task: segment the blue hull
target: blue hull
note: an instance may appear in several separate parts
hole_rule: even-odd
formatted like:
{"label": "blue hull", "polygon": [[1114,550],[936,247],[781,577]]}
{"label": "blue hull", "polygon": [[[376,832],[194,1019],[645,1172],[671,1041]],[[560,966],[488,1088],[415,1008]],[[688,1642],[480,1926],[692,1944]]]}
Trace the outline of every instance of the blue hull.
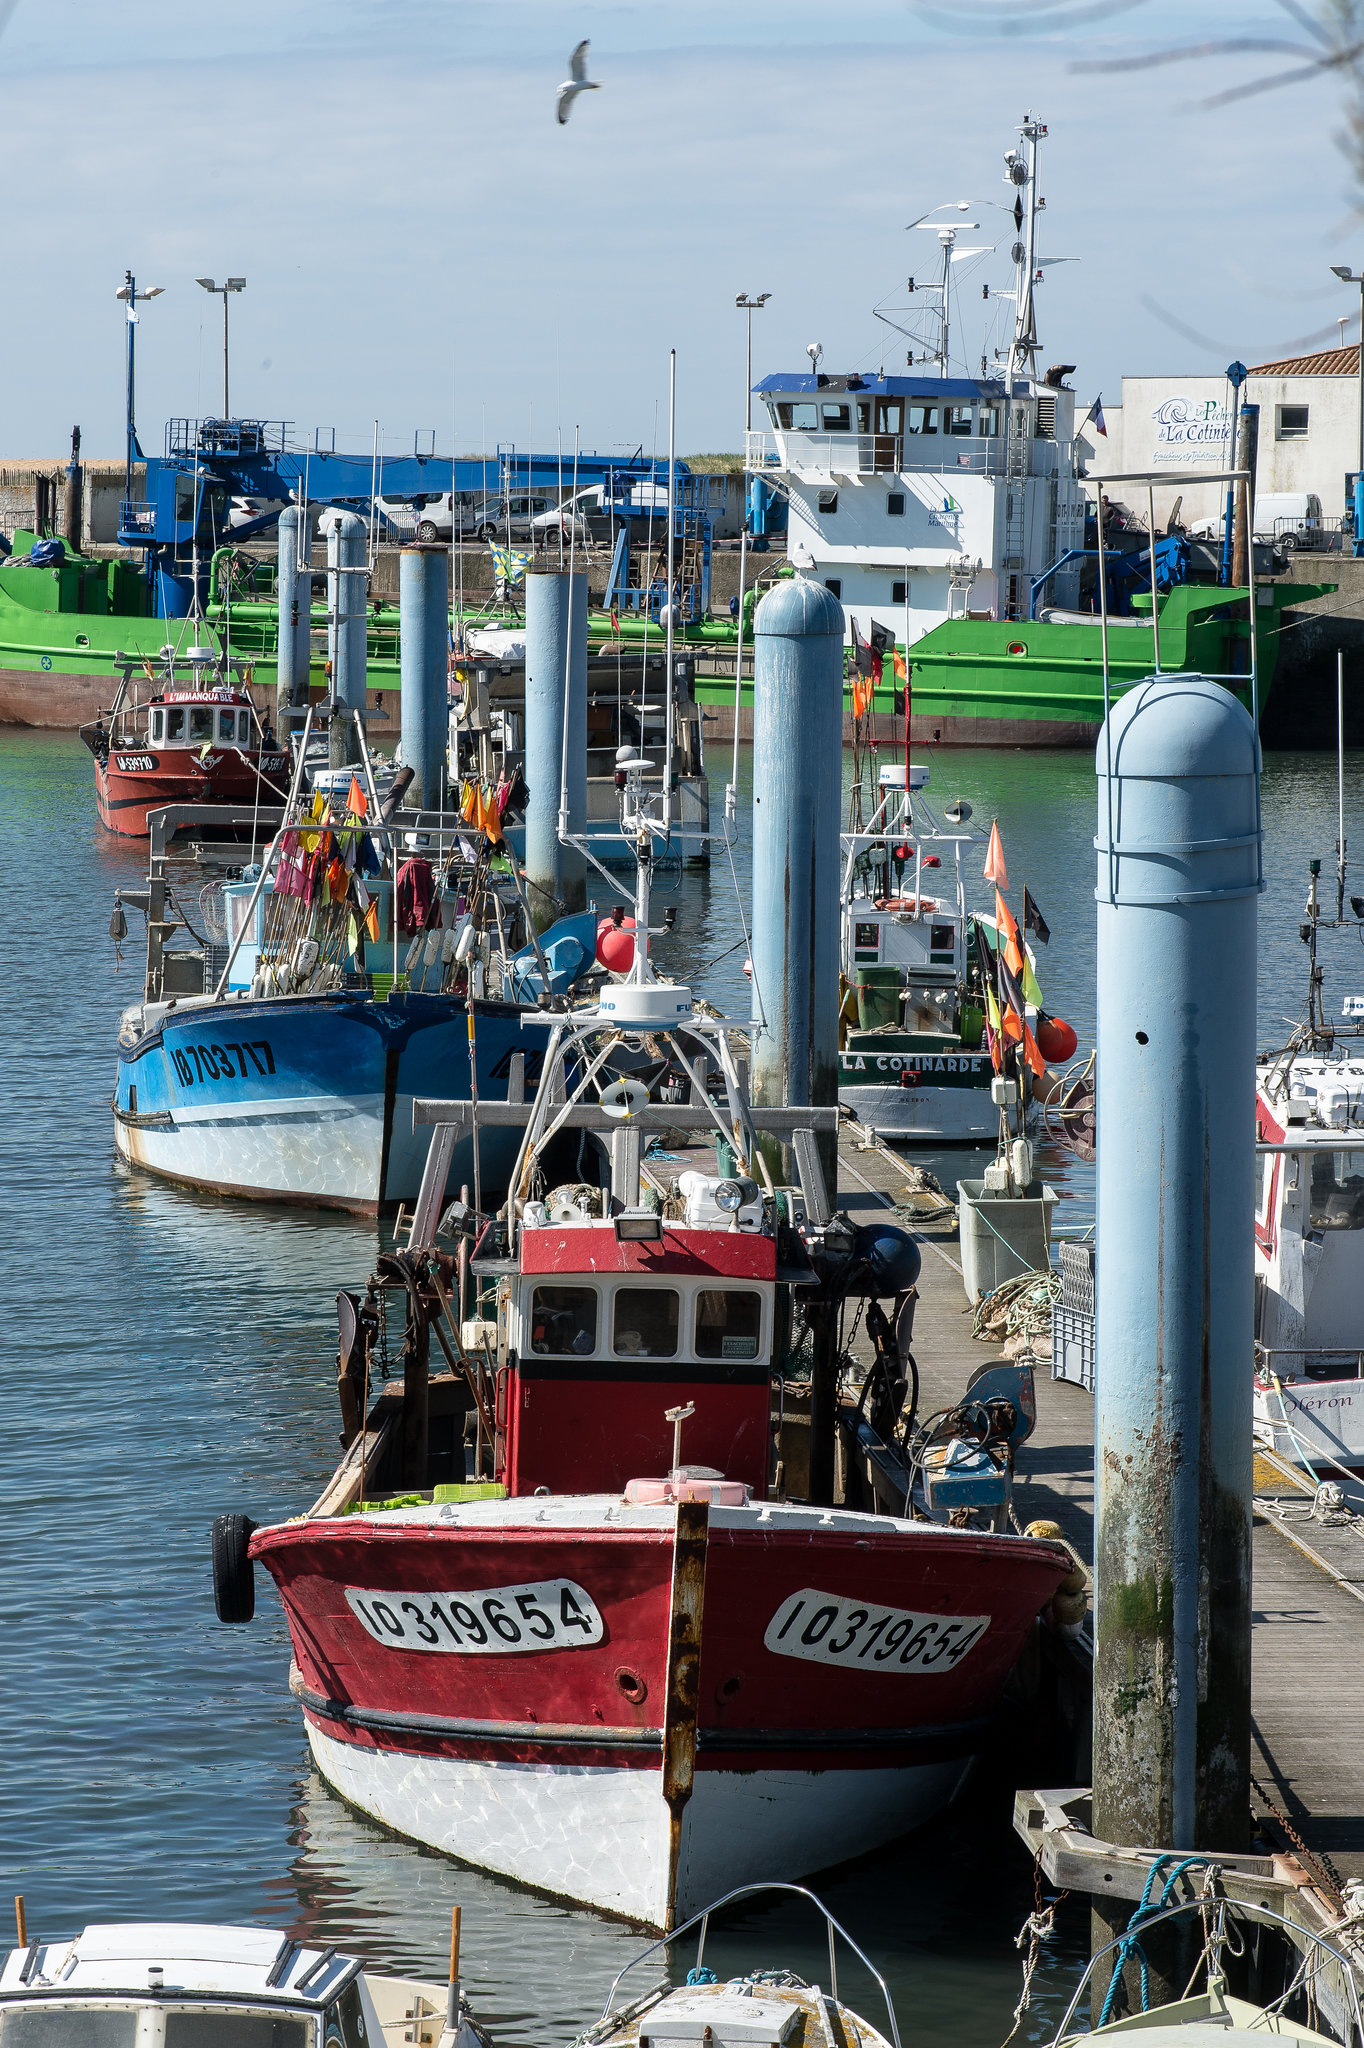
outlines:
{"label": "blue hull", "polygon": [[[461,997],[415,993],[385,999],[334,993],[219,1002],[190,1000],[157,1015],[157,1027],[120,1044],[114,1111],[118,1150],[131,1162],[179,1182],[229,1194],[371,1213],[416,1198],[429,1142],[429,1129],[412,1130],[412,1101],[417,1095],[469,1099],[468,1009]],[[477,1083],[480,1099],[506,1100],[512,1052],[524,1052],[528,1090],[538,1077],[549,1029],[510,1004],[475,1003]],[[487,1182],[506,1178],[519,1136],[504,1130],[480,1136],[480,1164]],[[454,1152],[449,1185],[473,1180],[473,1143],[466,1141]]]}

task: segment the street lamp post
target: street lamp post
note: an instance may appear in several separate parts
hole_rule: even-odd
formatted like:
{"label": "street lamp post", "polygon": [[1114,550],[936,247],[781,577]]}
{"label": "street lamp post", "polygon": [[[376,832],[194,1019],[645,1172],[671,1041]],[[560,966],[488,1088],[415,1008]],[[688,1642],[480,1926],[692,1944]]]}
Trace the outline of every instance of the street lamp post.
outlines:
{"label": "street lamp post", "polygon": [[745,427],[742,478],[743,502],[741,521],[736,660],[736,675],[732,766],[730,782],[726,790],[726,819],[737,819],[737,783],[739,738],[741,718],[744,629],[744,603],[746,592],[746,568],[748,508],[748,439],[751,428],[752,348],[752,313],[765,305],[772,294],[765,292],[754,297],[740,292],[736,297],[736,307],[746,312],[745,394]]}
{"label": "street lamp post", "polygon": [[1364,539],[1364,484],[1360,480],[1364,475],[1364,273],[1355,273],[1346,265],[1332,265],[1332,271],[1342,282],[1359,285],[1360,292],[1359,399],[1359,447],[1353,508],[1356,553]]}
{"label": "street lamp post", "polygon": [[200,277],[196,281],[208,292],[221,297],[223,306],[223,354],[221,418],[225,421],[229,418],[229,361],[228,338],[228,294],[244,291],[247,279],[229,277],[221,287],[211,278]]}
{"label": "street lamp post", "polygon": [[116,298],[127,305],[126,388],[125,485],[124,497],[125,503],[131,500],[132,471],[134,461],[140,452],[137,448],[135,426],[135,335],[138,304],[162,295],[163,287],[137,288],[133,273],[128,269],[123,286],[116,290]]}

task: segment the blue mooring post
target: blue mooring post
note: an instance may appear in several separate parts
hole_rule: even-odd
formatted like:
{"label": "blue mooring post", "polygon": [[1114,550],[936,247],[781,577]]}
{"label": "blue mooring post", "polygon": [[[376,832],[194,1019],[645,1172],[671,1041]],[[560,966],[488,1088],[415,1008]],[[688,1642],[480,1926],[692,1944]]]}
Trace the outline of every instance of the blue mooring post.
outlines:
{"label": "blue mooring post", "polygon": [[329,642],[332,664],[331,693],[332,709],[328,764],[337,768],[359,760],[360,753],[350,712],[366,708],[366,586],[367,549],[365,525],[355,513],[343,512],[328,533],[328,573]]}
{"label": "blue mooring post", "polygon": [[525,860],[529,904],[538,930],[543,930],[559,916],[586,908],[586,861],[580,851],[563,845],[559,837],[561,782],[566,762],[567,829],[581,835],[587,826],[587,580],[584,572],[545,572],[526,575],[525,777],[527,782]]}
{"label": "blue mooring post", "polygon": [[299,507],[289,505],[280,514],[278,522],[278,561],[277,598],[279,615],[277,637],[277,676],[275,730],[281,742],[287,742],[291,728],[289,712],[292,707],[306,706],[309,697],[311,580],[300,572],[301,556],[300,538],[303,515]]}
{"label": "blue mooring post", "polygon": [[447,554],[445,548],[417,545],[403,548],[400,555],[401,744],[403,765],[415,771],[409,802],[414,808],[439,809],[441,802],[448,721],[447,708],[449,632],[447,594]]}
{"label": "blue mooring post", "polygon": [[[842,753],[844,616],[841,605],[823,585],[800,575],[777,584],[757,606],[754,619],[753,864],[752,1000],[754,1021],[751,1085],[755,1101],[769,1106],[836,1103],[839,922],[839,827]],[[820,1138],[821,1154],[831,1196],[836,1188],[836,1152],[833,1139]]]}
{"label": "blue mooring post", "polygon": [[1258,740],[1250,715],[1225,688],[1199,675],[1172,675],[1134,685],[1112,709],[1098,742],[1098,1250],[1096,1364],[1096,1652],[1094,1682],[1093,1829],[1098,1837],[1125,1846],[1244,1852],[1249,1832],[1254,1150],[1257,900],[1262,883]]}

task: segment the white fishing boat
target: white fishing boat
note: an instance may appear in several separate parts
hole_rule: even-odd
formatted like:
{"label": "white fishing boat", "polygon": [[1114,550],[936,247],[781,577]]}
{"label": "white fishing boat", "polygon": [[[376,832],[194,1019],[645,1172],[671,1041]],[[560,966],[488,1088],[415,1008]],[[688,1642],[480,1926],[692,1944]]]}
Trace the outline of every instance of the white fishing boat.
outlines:
{"label": "white fishing boat", "polygon": [[1346,898],[1344,859],[1338,865],[1335,916],[1323,915],[1319,891],[1320,861],[1312,862],[1302,933],[1309,951],[1309,994],[1299,1023],[1282,1049],[1261,1059],[1257,1069],[1256,1119],[1258,1171],[1255,1225],[1256,1333],[1255,1423],[1258,1437],[1290,1461],[1336,1477],[1332,1469],[1364,1470],[1364,1038],[1364,995],[1346,994],[1339,1019],[1327,1021],[1317,943],[1323,930],[1364,934],[1364,898]]}
{"label": "white fishing boat", "polygon": [[452,1945],[452,1976],[445,1984],[386,1975],[324,1941],[301,1942],[278,1930],[249,1926],[172,1922],[90,1924],[72,1938],[28,1941],[19,1900],[20,1939],[0,1970],[0,2040],[27,2048],[191,2048],[210,2041],[217,2048],[384,2048],[487,2048],[486,2038],[473,2022],[459,1982],[457,1940]]}
{"label": "white fishing boat", "polygon": [[[995,1076],[1006,1072],[1018,1085],[1020,1135],[1034,1096],[1045,1099],[1055,1081],[1042,1062],[1064,1063],[1075,1053],[1076,1035],[1066,1022],[1042,1011],[1034,951],[1014,925],[999,890],[994,913],[968,911],[962,855],[978,836],[967,828],[972,806],[958,800],[940,819],[924,794],[930,775],[926,764],[880,766],[872,815],[843,834],[840,963],[844,989],[840,1021],[839,1102],[879,1138],[902,1142],[994,1143],[1001,1119],[990,1089]],[[1006,925],[1003,944],[1020,966],[1017,1017],[1041,1057],[1031,1060],[1026,1040],[1004,1035],[1010,1004],[1001,980],[999,918],[1002,910]]]}
{"label": "white fishing boat", "polygon": [[[739,1886],[631,1960],[613,1981],[601,2015],[579,2038],[574,2048],[722,2048],[801,2048],[801,2044],[821,2042],[828,2048],[901,2048],[895,2007],[883,1975],[811,1891],[785,1882]],[[782,1966],[753,1967],[736,1977],[722,1979],[704,1962],[711,1918],[738,1901],[760,1899],[766,1904],[792,1895],[810,1902],[823,1919],[829,1963],[829,1989]],[[881,1990],[886,2016],[884,2033],[839,1999],[836,1936]],[[696,1956],[683,1986],[674,1988],[666,1979],[632,1999],[620,1998],[627,1977],[652,1959],[668,1959],[673,1948],[695,1929],[697,1936]]]}

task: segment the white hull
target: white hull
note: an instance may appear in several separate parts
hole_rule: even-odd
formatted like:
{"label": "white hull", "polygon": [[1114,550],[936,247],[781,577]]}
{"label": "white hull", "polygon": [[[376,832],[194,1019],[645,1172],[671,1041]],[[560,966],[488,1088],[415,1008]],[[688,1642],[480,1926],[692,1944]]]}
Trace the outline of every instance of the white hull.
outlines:
{"label": "white hull", "polygon": [[1322,1478],[1340,1477],[1328,1468],[1334,1463],[1356,1469],[1364,1466],[1364,1381],[1352,1380],[1299,1380],[1283,1385],[1282,1397],[1277,1389],[1256,1385],[1254,1408],[1256,1436],[1290,1463],[1322,1465]]}
{"label": "white hull", "polygon": [[[173,1128],[141,1126],[115,1120],[116,1140],[120,1154],[132,1163],[186,1184],[261,1198],[372,1210],[378,1202],[383,1149],[384,1104],[381,1094],[342,1101],[331,1095],[292,1100],[287,1107],[275,1099],[177,1109]],[[413,1199],[421,1172],[411,1173],[404,1148],[403,1167],[412,1183],[407,1192],[394,1188],[392,1199]],[[411,1130],[411,1097],[406,1103],[406,1129]],[[429,1143],[429,1130],[421,1133],[422,1158]]]}
{"label": "white hull", "polygon": [[880,1138],[902,1141],[993,1143],[998,1136],[999,1112],[992,1105],[988,1088],[938,1088],[916,1091],[898,1086],[845,1086],[839,1088],[839,1102]]}
{"label": "white hull", "polygon": [[307,1721],[310,1746],[320,1772],[343,1798],[394,1832],[535,1889],[654,1927],[677,1924],[733,1885],[773,1877],[797,1879],[867,1852],[927,1821],[952,1801],[971,1766],[963,1761],[867,1770],[699,1772],[683,1816],[675,1899],[668,1913],[669,1820],[658,1770],[493,1763],[399,1753],[335,1740]]}

